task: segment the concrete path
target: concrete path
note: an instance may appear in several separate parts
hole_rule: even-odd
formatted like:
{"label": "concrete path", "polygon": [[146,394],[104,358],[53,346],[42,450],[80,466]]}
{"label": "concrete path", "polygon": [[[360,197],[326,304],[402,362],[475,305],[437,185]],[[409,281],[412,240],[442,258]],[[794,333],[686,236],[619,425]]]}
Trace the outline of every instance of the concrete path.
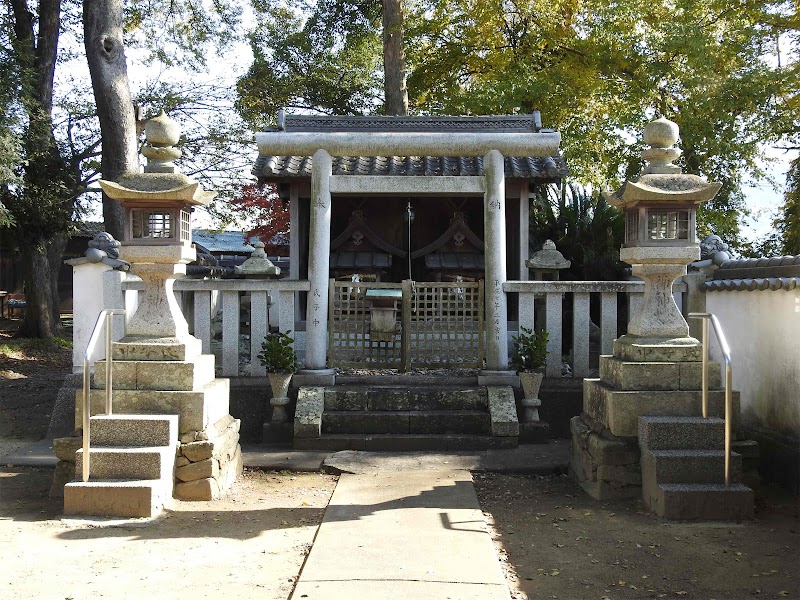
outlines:
{"label": "concrete path", "polygon": [[327,600],[365,598],[372,600],[407,598],[481,600],[510,600],[510,594],[476,497],[470,473],[462,470],[390,471],[381,470],[368,474],[343,474],[340,478],[291,599]]}

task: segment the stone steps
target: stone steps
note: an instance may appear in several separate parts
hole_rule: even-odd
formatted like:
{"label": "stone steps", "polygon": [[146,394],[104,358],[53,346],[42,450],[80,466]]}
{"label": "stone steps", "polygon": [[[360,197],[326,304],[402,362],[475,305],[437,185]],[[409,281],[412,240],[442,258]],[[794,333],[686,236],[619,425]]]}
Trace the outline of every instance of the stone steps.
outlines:
{"label": "stone steps", "polygon": [[738,521],[753,518],[753,490],[740,483],[733,483],[729,488],[722,484],[659,484],[659,493],[652,508],[659,517],[678,520],[723,520]]}
{"label": "stone steps", "polygon": [[499,437],[487,435],[435,434],[327,434],[317,438],[295,438],[294,447],[299,450],[339,451],[344,450],[383,451],[419,451],[428,450],[435,451],[480,450],[517,447],[518,441],[516,437]]}
{"label": "stone steps", "polygon": [[651,450],[676,449],[721,449],[724,444],[724,420],[716,417],[651,417],[641,417],[640,424],[645,422],[645,427],[640,427],[639,436],[640,444],[647,447]]}
{"label": "stone steps", "polygon": [[294,423],[294,446],[299,449],[342,450],[433,450],[482,449],[500,447],[517,447],[519,430],[512,388],[453,385],[442,383],[410,386],[396,385],[349,385],[300,389]]}
{"label": "stone steps", "polygon": [[724,486],[724,421],[714,418],[707,419],[688,417],[640,417],[639,422],[639,442],[641,450],[642,492],[644,503],[659,516],[671,519],[688,520],[738,520],[753,517],[753,491],[741,484],[742,462],[740,454],[731,453],[730,486]]}
{"label": "stone steps", "polygon": [[487,435],[491,433],[490,417],[487,411],[469,410],[425,410],[403,411],[399,410],[389,411],[331,411],[325,410],[322,419],[322,434],[349,433],[380,434],[466,434]]}
{"label": "stone steps", "polygon": [[[724,452],[720,450],[701,450],[680,449],[676,450],[663,450],[643,452],[642,457],[642,463],[643,480],[651,476],[660,483],[724,483]],[[741,476],[741,456],[735,453],[731,453],[731,478],[738,481]],[[652,469],[652,473],[645,472]]]}
{"label": "stone steps", "polygon": [[113,480],[95,481],[91,480],[87,482],[78,481],[67,484],[64,489],[64,514],[70,516],[132,517],[151,517],[160,513],[171,495],[172,486],[161,480]]}
{"label": "stone steps", "polygon": [[76,480],[64,486],[64,511],[66,515],[87,515],[107,517],[151,517],[158,514],[173,492],[179,416],[175,415],[100,415],[90,418],[90,476],[88,481],[83,482],[83,448],[76,452]]}
{"label": "stone steps", "polygon": [[91,418],[90,441],[92,446],[129,446],[133,447],[166,446],[173,444],[178,438],[178,417],[159,415],[114,415],[98,415]]}

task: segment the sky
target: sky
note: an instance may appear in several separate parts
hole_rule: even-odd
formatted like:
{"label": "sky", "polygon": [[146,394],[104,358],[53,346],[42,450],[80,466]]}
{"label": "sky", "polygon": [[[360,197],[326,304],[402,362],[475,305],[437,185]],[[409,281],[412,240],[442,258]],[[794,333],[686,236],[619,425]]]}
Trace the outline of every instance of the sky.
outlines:
{"label": "sky", "polygon": [[[764,150],[768,161],[765,166],[771,180],[753,181],[744,189],[747,206],[752,210],[752,216],[743,219],[742,233],[745,239],[757,240],[769,233],[773,228],[772,223],[783,200],[784,185],[789,164],[793,158],[797,156],[797,152],[788,153],[782,150],[765,146]],[[226,51],[224,56],[211,54],[207,60],[208,68],[206,72],[188,75],[180,69],[154,71],[153,67],[146,67],[134,51],[127,50],[129,75],[132,91],[140,88],[149,80],[157,77],[163,80],[181,77],[189,77],[198,82],[206,82],[234,87],[238,77],[245,73],[252,61],[252,54],[248,45],[244,43],[238,43],[233,50]],[[217,226],[203,209],[194,212],[193,223],[194,227],[212,227]],[[89,77],[85,64],[76,67],[74,74],[79,77]],[[101,220],[99,202],[95,202],[93,211],[90,218]],[[252,161],[256,159],[258,150],[253,139],[252,150]]]}

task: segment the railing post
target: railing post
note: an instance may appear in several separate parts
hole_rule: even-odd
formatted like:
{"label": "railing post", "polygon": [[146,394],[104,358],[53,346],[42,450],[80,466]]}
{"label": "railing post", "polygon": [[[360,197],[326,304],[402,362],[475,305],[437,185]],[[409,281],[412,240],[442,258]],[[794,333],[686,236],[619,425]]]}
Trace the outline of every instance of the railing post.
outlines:
{"label": "railing post", "polygon": [[411,354],[410,350],[411,332],[411,315],[412,293],[412,282],[410,279],[402,280],[402,290],[401,313],[402,322],[401,325],[401,357],[402,371],[407,372],[411,367]]}
{"label": "railing post", "polygon": [[701,319],[702,325],[702,372],[701,376],[702,386],[702,414],[703,418],[708,418],[708,370],[709,350],[708,346],[709,336],[709,320],[705,318]]}
{"label": "railing post", "polygon": [[548,353],[546,361],[546,376],[560,378],[562,374],[561,354],[562,348],[562,302],[563,294],[560,292],[551,292],[545,294],[546,298],[546,313],[545,317],[546,329],[549,334],[547,347]]}
{"label": "railing post", "polygon": [[105,352],[106,361],[105,382],[105,411],[107,415],[112,415],[112,405],[113,383],[112,384],[113,372],[112,343],[112,322],[113,312],[107,312],[105,316],[105,331],[106,335]]}

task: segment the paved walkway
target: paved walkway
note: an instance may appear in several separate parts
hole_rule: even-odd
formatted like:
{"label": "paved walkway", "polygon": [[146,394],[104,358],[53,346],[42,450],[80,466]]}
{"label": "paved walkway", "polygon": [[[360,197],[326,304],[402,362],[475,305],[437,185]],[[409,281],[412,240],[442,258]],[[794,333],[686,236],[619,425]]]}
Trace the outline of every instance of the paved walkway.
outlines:
{"label": "paved walkway", "polygon": [[509,600],[510,596],[493,543],[488,533],[469,472],[433,470],[419,471],[378,471],[369,474],[343,474],[340,478],[291,599],[326,600],[364,598],[374,600],[404,598],[483,600]]}

